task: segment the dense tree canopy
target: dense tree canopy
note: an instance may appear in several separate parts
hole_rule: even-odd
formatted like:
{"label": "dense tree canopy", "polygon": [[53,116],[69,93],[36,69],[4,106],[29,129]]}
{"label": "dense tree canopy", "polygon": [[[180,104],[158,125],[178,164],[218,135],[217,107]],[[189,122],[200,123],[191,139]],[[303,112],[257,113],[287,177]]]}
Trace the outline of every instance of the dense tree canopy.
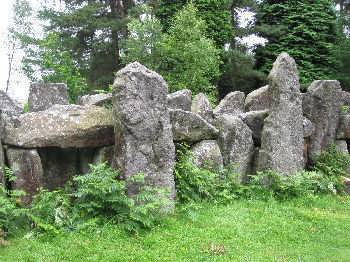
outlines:
{"label": "dense tree canopy", "polygon": [[307,84],[316,79],[326,79],[334,77],[336,61],[334,54],[335,45],[337,38],[336,15],[332,1],[328,0],[312,1],[274,1],[266,0],[261,3],[257,18],[257,27],[259,34],[268,40],[267,45],[256,50],[257,67],[262,71],[267,73],[271,68],[272,63],[281,52],[285,51],[295,58],[298,64],[300,72],[300,77],[303,84]]}

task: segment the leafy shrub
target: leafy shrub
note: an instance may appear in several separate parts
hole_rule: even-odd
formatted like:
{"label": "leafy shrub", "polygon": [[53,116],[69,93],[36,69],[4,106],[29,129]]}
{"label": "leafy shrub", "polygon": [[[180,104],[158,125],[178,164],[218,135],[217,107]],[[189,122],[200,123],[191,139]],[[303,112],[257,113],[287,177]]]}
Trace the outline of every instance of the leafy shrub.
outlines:
{"label": "leafy shrub", "polygon": [[248,187],[247,194],[250,197],[255,197],[267,200],[273,198],[280,200],[287,200],[292,198],[318,194],[333,194],[337,193],[337,182],[331,177],[325,176],[324,174],[314,171],[304,171],[288,176],[283,176],[273,171],[269,170],[263,172],[259,172],[251,178],[250,183]]}
{"label": "leafy shrub", "polygon": [[314,169],[314,170],[323,174],[329,177],[334,177],[347,176],[347,170],[350,165],[350,155],[348,154],[343,153],[337,150],[335,145],[331,145],[327,151],[323,152],[317,157],[316,162]]}
{"label": "leafy shrub", "polygon": [[73,225],[71,214],[71,200],[69,195],[63,190],[57,190],[53,191],[41,190],[35,197],[32,203],[32,206],[28,213],[28,216],[32,222],[34,227],[39,230],[54,235],[58,234],[61,228],[67,228]]}
{"label": "leafy shrub", "polygon": [[178,155],[178,160],[175,167],[175,175],[177,194],[178,200],[185,203],[188,202],[205,200],[217,202],[226,202],[237,198],[237,193],[240,189],[240,186],[237,182],[237,175],[229,172],[227,170],[223,170],[217,173],[204,169],[199,168],[193,164],[193,156],[186,145],[181,145],[179,150],[177,151]]}
{"label": "leafy shrub", "polygon": [[[68,187],[64,190],[59,190],[50,192],[45,190],[41,191],[35,198],[31,209],[29,213],[29,217],[34,224],[36,229],[53,234],[54,235],[59,233],[61,229],[75,229],[84,228],[93,224],[109,222],[116,223],[121,223],[124,228],[132,232],[136,232],[144,228],[151,228],[161,220],[164,208],[169,204],[166,197],[166,193],[158,189],[146,185],[143,174],[135,175],[131,180],[125,181],[118,180],[119,173],[109,167],[106,163],[95,165],[90,165],[90,173],[82,175],[73,178],[74,185],[72,188]],[[127,196],[127,183],[132,183],[139,187],[139,193],[131,198]]]}
{"label": "leafy shrub", "polygon": [[[20,228],[24,226],[25,222],[26,209],[19,206],[20,201],[20,197],[24,195],[23,191],[15,190],[9,191],[5,189],[4,185],[0,183],[0,240],[5,237],[5,233],[13,233]],[[5,171],[8,175],[9,170]]]}

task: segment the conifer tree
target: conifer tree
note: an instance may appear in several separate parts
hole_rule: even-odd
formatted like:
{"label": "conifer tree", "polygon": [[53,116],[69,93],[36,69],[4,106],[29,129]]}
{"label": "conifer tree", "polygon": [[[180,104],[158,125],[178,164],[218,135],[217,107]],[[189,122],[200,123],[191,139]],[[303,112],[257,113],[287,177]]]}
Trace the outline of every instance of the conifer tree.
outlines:
{"label": "conifer tree", "polygon": [[285,1],[264,0],[261,4],[257,17],[257,28],[260,35],[266,38],[269,42],[263,47],[259,47],[256,51],[257,67],[262,71],[266,73],[270,70],[273,62],[282,51],[285,51],[295,58],[299,67],[301,83],[305,85],[317,79],[325,79],[334,77],[336,65],[336,59],[334,53],[335,45],[337,38],[336,15],[332,0],[306,1],[307,0]]}

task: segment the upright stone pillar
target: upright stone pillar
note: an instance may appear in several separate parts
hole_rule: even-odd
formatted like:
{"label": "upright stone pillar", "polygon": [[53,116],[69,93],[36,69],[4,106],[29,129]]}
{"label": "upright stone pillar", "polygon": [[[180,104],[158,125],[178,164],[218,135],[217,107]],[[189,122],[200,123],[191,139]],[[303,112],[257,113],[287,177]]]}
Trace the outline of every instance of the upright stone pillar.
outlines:
{"label": "upright stone pillar", "polygon": [[268,90],[271,103],[270,115],[264,121],[264,125],[261,140],[261,147],[258,158],[258,170],[263,170],[270,169],[285,175],[292,174],[304,168],[303,149],[304,151],[303,126],[302,97],[300,91],[300,87],[298,73],[296,64],[293,58],[286,53],[282,53],[275,62],[268,78],[269,82],[269,88]]}
{"label": "upright stone pillar", "polygon": [[[145,175],[145,181],[149,185],[165,189],[169,192],[169,197],[172,201],[175,196],[175,186],[173,174],[173,170],[175,158],[175,147],[173,141],[172,129],[167,104],[168,86],[161,76],[145,67],[137,62],[128,65],[117,73],[113,88],[113,110],[115,125],[115,168],[121,171],[124,178],[127,179],[137,174],[141,173]],[[138,192],[138,188],[134,184],[130,183],[127,189],[130,197]]]}
{"label": "upright stone pillar", "polygon": [[38,192],[39,188],[43,186],[43,170],[40,157],[36,149],[31,150],[12,148],[8,148],[6,152],[9,166],[11,168],[16,179],[12,183],[12,188],[22,190],[27,194],[22,199],[23,204],[29,204],[33,196]]}
{"label": "upright stone pillar", "polygon": [[308,150],[308,154],[310,165],[314,162],[316,157],[323,151],[327,149],[331,144],[335,143],[337,133],[337,129],[339,125],[340,111],[342,103],[341,98],[342,94],[340,84],[338,81],[328,80],[329,81],[323,80],[319,81],[313,81],[303,99],[303,108],[305,116],[312,122],[315,128],[313,134],[310,136]]}

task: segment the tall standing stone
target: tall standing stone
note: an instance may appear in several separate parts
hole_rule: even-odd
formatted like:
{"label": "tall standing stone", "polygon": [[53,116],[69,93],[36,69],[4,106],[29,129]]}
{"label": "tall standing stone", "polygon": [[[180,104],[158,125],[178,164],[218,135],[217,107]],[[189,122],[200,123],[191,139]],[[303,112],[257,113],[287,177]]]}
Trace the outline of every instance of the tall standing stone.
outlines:
{"label": "tall standing stone", "polygon": [[303,109],[305,116],[314,124],[314,131],[310,138],[308,149],[308,154],[311,164],[322,151],[327,149],[329,146],[335,142],[337,130],[339,123],[339,118],[342,101],[341,100],[342,93],[339,81],[328,80],[328,81],[323,80],[321,81],[313,81],[303,99]]}
{"label": "tall standing stone", "polygon": [[269,83],[269,96],[271,99],[271,104],[270,115],[264,121],[264,125],[261,140],[261,148],[259,152],[258,163],[258,169],[261,170],[271,169],[285,175],[292,174],[303,169],[304,165],[303,152],[304,148],[303,127],[302,96],[300,92],[300,87],[298,73],[296,64],[293,58],[286,53],[282,53],[273,64],[273,68],[268,77]]}
{"label": "tall standing stone", "polygon": [[[166,83],[161,76],[145,67],[137,62],[128,65],[117,73],[113,88],[113,111],[115,122],[115,164],[116,169],[120,170],[124,178],[127,179],[137,174],[141,173],[145,175],[145,181],[149,185],[165,189],[169,192],[169,197],[172,201],[175,196],[175,186],[173,174],[173,170],[175,159],[175,147],[173,141],[172,129],[167,103],[168,88]],[[134,184],[129,183],[128,188],[128,194],[131,196],[137,193],[138,189]]]}
{"label": "tall standing stone", "polygon": [[252,132],[248,126],[237,116],[234,116],[225,114],[219,116],[216,121],[216,124],[219,130],[219,136],[217,140],[222,154],[224,166],[229,167],[234,167],[236,172],[240,175],[241,181],[246,181],[248,175],[252,172],[252,168],[254,157],[254,145],[252,136]]}
{"label": "tall standing stone", "polygon": [[43,186],[43,170],[40,157],[37,151],[33,149],[29,150],[13,148],[8,148],[6,152],[9,166],[13,172],[16,179],[12,182],[12,188],[22,190],[27,194],[21,199],[24,204],[29,204],[33,196],[38,192],[39,188]]}
{"label": "tall standing stone", "polygon": [[52,106],[56,104],[63,105],[69,104],[69,100],[67,88],[66,84],[54,83],[32,83],[30,86],[29,96],[28,101],[29,111],[32,112],[42,111],[48,109]]}

